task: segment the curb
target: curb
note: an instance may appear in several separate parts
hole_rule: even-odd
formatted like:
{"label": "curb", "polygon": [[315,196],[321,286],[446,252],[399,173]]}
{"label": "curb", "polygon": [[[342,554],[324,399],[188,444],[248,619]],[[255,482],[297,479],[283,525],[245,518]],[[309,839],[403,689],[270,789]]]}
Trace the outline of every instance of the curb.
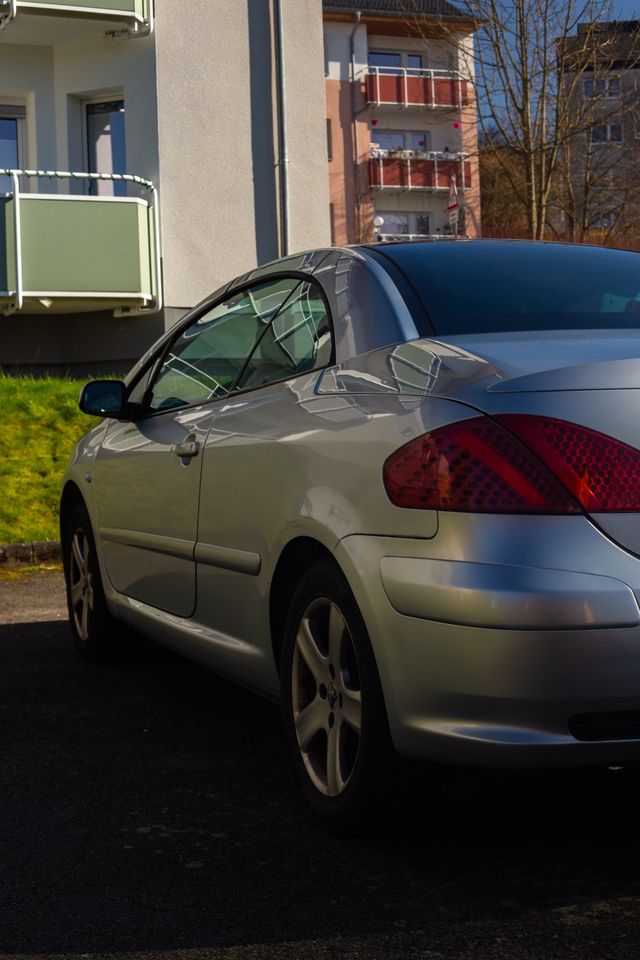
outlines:
{"label": "curb", "polygon": [[45,542],[37,542],[0,545],[0,568],[27,565],[33,566],[42,563],[61,562],[61,546],[60,541],[47,541]]}

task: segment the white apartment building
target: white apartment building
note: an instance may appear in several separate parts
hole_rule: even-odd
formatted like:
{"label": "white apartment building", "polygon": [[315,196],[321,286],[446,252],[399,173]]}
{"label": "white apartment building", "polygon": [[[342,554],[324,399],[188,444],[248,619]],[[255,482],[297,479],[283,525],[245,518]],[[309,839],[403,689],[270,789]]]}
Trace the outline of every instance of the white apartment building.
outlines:
{"label": "white apartment building", "polygon": [[[235,276],[283,253],[330,243],[321,0],[73,0],[0,0],[0,170],[26,171],[0,177],[0,367],[9,371],[37,369],[99,371],[124,369],[172,322],[200,299]],[[285,218],[280,178],[286,170],[288,203]],[[289,162],[283,162],[283,130]]]}

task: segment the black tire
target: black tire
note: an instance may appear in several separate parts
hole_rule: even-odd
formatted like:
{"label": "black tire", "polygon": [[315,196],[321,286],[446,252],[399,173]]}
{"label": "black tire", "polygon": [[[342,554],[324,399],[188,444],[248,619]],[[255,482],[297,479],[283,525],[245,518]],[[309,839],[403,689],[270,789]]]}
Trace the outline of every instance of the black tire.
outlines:
{"label": "black tire", "polygon": [[[327,826],[341,833],[358,833],[370,826],[373,814],[379,815],[386,803],[391,784],[396,783],[397,759],[392,746],[380,680],[365,624],[346,580],[338,568],[329,561],[321,561],[303,575],[292,597],[285,627],[281,663],[282,710],[285,733],[295,775],[308,805]],[[299,631],[316,639],[316,653],[303,655]],[[306,743],[305,737],[316,725],[318,730]],[[359,734],[352,724],[354,719],[360,723]],[[360,695],[360,713],[358,719],[357,706],[358,691]],[[313,660],[315,673],[309,668],[308,661]],[[327,641],[322,640],[326,625]],[[327,655],[314,660],[317,653]],[[333,643],[331,636],[341,638]],[[336,626],[331,628],[331,616]]]}
{"label": "black tire", "polygon": [[88,512],[84,504],[79,504],[72,512],[65,527],[63,542],[63,557],[70,628],[75,648],[88,660],[101,662],[124,659],[138,652],[142,644],[142,639],[126,625],[112,616],[108,609],[102,584],[95,543]]}

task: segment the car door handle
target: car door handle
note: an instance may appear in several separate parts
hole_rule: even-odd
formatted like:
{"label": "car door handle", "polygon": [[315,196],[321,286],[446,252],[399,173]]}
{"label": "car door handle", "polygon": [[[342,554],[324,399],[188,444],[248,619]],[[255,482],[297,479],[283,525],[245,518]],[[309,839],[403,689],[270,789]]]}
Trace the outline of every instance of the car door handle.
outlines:
{"label": "car door handle", "polygon": [[171,452],[182,459],[184,458],[189,459],[197,455],[200,449],[200,442],[192,438],[187,438],[185,441],[171,445]]}

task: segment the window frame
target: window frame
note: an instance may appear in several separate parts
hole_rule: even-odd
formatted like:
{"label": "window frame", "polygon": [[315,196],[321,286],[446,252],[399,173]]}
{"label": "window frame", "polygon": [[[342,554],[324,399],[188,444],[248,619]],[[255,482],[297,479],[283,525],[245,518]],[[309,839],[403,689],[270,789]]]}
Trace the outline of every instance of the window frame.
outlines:
{"label": "window frame", "polygon": [[[429,67],[425,67],[425,57],[424,52],[404,49],[367,48],[367,69],[371,68],[381,70],[400,70],[423,71],[428,71]],[[369,63],[369,55],[376,54],[398,56],[401,63],[397,66],[381,67]],[[421,60],[421,67],[408,67],[408,59],[411,56],[419,56]]]}
{"label": "window frame", "polygon": [[[588,100],[614,100],[621,99],[622,93],[620,75],[616,74],[612,76],[598,77],[585,77],[582,81],[582,91],[583,99]],[[599,83],[603,84],[604,88],[602,92],[598,92],[596,88]],[[611,93],[611,85],[613,82],[615,86],[615,92]],[[588,85],[590,85],[591,92],[587,92]]]}
{"label": "window frame", "polygon": [[[134,406],[137,412],[136,421],[153,417],[173,415],[177,412],[221,402],[228,402],[232,397],[241,396],[326,369],[335,364],[336,339],[334,322],[327,296],[320,282],[310,274],[292,270],[273,273],[250,282],[232,284],[219,296],[205,302],[194,312],[189,313],[176,327],[160,346],[157,352],[127,386],[127,399],[143,378],[149,374],[143,402]],[[152,387],[166,357],[173,345],[187,328],[226,300],[268,283],[286,279],[298,280],[297,284],[285,299],[264,329],[241,367],[231,388],[225,396],[212,398],[161,410],[150,410],[149,403]],[[331,339],[331,352],[328,362],[304,371],[277,379],[265,384],[238,389],[237,386],[252,356],[274,320],[285,307],[302,282],[311,283],[319,293],[324,304],[329,324]]]}
{"label": "window frame", "polygon": [[[396,134],[403,137],[403,147],[385,147],[379,146],[379,149],[404,150],[410,150],[420,153],[433,153],[432,145],[432,130],[400,129],[382,129],[374,128],[370,130],[370,138],[372,143],[378,143],[375,138],[378,135]],[[425,142],[425,147],[416,147],[412,145],[412,137],[422,137]]]}
{"label": "window frame", "polygon": [[26,152],[25,137],[25,131],[27,115],[25,106],[21,104],[13,103],[15,104],[5,103],[0,100],[0,120],[12,120],[16,122],[16,137],[17,169],[21,169],[26,166],[25,157]]}
{"label": "window frame", "polygon": [[[124,137],[125,159],[127,146],[126,124],[127,110],[124,92],[108,93],[101,96],[91,96],[82,98],[80,103],[81,113],[82,157],[83,168],[87,173],[94,172],[104,172],[102,171],[90,171],[89,120],[89,108],[103,104],[122,103],[125,120]],[[104,183],[110,183],[114,194],[98,194],[100,181],[86,181],[83,185],[84,192],[87,196],[102,197],[106,199],[112,199],[118,196],[116,189],[116,181],[104,181]],[[124,182],[124,196],[128,195],[128,185]]]}
{"label": "window frame", "polygon": [[[624,143],[624,125],[620,119],[613,122],[606,121],[593,124],[590,129],[589,143],[590,147],[606,146],[610,145],[617,146],[622,146]],[[606,131],[606,139],[594,139],[594,130],[601,129]],[[620,129],[620,139],[611,139],[611,130],[615,127]]]}

